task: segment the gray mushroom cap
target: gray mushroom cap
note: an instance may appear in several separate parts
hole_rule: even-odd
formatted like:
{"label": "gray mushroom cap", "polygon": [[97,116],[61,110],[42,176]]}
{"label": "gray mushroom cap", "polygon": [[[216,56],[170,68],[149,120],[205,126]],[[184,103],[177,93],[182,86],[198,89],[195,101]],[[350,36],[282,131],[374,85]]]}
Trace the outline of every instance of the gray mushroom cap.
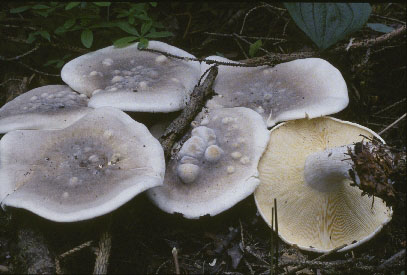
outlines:
{"label": "gray mushroom cap", "polygon": [[[340,72],[333,66],[325,60],[317,58],[307,58],[279,64],[273,67],[268,66],[252,67],[241,67],[219,66],[219,72],[214,84],[214,91],[219,95],[212,98],[207,104],[208,108],[231,107],[241,106],[250,108],[262,115],[266,122],[268,127],[274,126],[277,122],[303,118],[313,118],[335,113],[344,109],[349,102],[346,84]],[[239,63],[217,56],[210,56],[205,59],[234,63]],[[209,64],[203,63],[202,73],[208,68]]]}
{"label": "gray mushroom cap", "polygon": [[[61,77],[74,90],[92,97],[89,103],[90,107],[112,106],[127,111],[150,112],[167,112],[176,111],[184,108],[194,87],[198,82],[200,75],[200,63],[195,61],[186,61],[167,57],[161,54],[138,50],[137,43],[124,48],[116,48],[112,46],[83,55],[69,62],[62,68]],[[150,41],[148,48],[183,57],[195,57],[182,50],[159,41]]]}
{"label": "gray mushroom cap", "polygon": [[75,92],[66,85],[48,85],[31,90],[17,97],[4,105],[0,110],[0,133],[5,133],[13,130],[26,129],[61,129],[67,127],[94,109],[87,107],[88,101],[88,97],[83,94],[79,94]]}
{"label": "gray mushroom cap", "polygon": [[153,138],[145,126],[133,120],[126,113],[114,108],[107,107],[96,109],[72,125],[62,130],[40,130],[36,131],[20,130],[7,133],[0,142],[1,157],[0,168],[0,198],[2,207],[9,206],[28,210],[47,219],[60,222],[70,222],[89,219],[112,211],[125,203],[141,192],[149,188],[162,185],[165,171],[165,164],[163,150],[158,141]]}
{"label": "gray mushroom cap", "polygon": [[215,215],[228,209],[254,192],[255,188],[259,183],[257,167],[258,162],[266,146],[269,135],[263,120],[259,114],[247,108],[237,107],[212,110],[207,114],[201,112],[196,119],[196,127],[192,130],[190,138],[184,143],[179,151],[168,163],[164,181],[164,186],[151,189],[147,191],[148,196],[161,209],[169,213],[181,213],[187,218],[198,218],[204,215]]}

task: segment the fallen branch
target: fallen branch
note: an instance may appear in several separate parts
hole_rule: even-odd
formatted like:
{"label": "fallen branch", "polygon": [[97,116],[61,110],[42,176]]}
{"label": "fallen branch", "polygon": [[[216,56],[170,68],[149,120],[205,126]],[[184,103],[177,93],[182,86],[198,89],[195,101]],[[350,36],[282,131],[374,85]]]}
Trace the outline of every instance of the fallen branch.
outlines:
{"label": "fallen branch", "polygon": [[170,157],[172,152],[172,148],[176,141],[187,131],[190,124],[193,120],[198,114],[201,110],[204,105],[206,100],[211,96],[213,92],[212,87],[214,81],[217,75],[218,71],[217,67],[213,66],[208,73],[208,74],[202,85],[195,87],[190,97],[190,100],[186,107],[182,110],[181,114],[169,125],[163,135],[160,137],[159,141],[164,149],[164,153],[166,160]]}

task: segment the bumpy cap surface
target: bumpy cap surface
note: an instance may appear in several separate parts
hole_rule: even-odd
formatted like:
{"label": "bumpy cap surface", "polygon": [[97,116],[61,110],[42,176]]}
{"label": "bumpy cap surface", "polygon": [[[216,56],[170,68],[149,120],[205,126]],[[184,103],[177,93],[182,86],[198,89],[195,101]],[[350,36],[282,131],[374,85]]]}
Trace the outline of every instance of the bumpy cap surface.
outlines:
{"label": "bumpy cap surface", "polygon": [[75,92],[66,85],[48,85],[31,90],[17,97],[4,105],[0,110],[0,133],[5,133],[13,130],[26,129],[61,129],[67,127],[94,109],[87,107],[89,98],[83,94],[79,94]]}
{"label": "bumpy cap surface", "polygon": [[[372,205],[373,197],[361,196],[362,191],[356,187],[352,187],[350,177],[344,176],[343,171],[336,172],[333,168],[341,166],[340,162],[348,157],[343,153],[341,159],[333,156],[340,146],[351,144],[362,140],[363,136],[381,138],[372,131],[359,125],[331,118],[326,117],[309,120],[297,120],[281,124],[271,130],[270,140],[267,148],[259,163],[259,171],[261,183],[255,192],[255,199],[259,212],[270,227],[272,202],[276,197],[278,208],[278,224],[280,237],[287,243],[296,245],[302,249],[317,252],[326,252],[345,244],[348,244],[342,251],[350,249],[372,238],[391,218],[392,212],[381,199],[375,197]],[[326,159],[321,166],[305,167],[306,162],[310,160],[317,164],[315,157],[323,156],[327,152]]]}
{"label": "bumpy cap surface", "polygon": [[[347,106],[349,101],[346,83],[338,70],[325,60],[317,58],[307,58],[279,64],[273,67],[266,66],[256,67],[241,67],[219,66],[219,72],[214,84],[214,90],[218,95],[207,103],[208,108],[229,107],[248,107],[261,114],[269,127],[274,126],[277,122],[296,119],[318,117],[339,112]],[[217,56],[211,56],[205,59],[235,63],[236,62]],[[202,66],[202,73],[209,67],[205,62]]]}
{"label": "bumpy cap surface", "polygon": [[0,170],[0,200],[3,207],[8,206],[25,209],[50,220],[61,222],[70,222],[89,219],[112,211],[128,201],[141,192],[149,188],[162,185],[165,171],[165,164],[162,146],[153,138],[145,126],[133,120],[123,112],[114,108],[106,107],[96,109],[69,127],[61,130],[40,130],[36,131],[20,130],[7,133],[0,142],[1,157]]}
{"label": "bumpy cap surface", "polygon": [[178,153],[169,161],[165,175],[164,186],[148,190],[149,197],[163,210],[169,213],[181,213],[187,218],[198,218],[204,215],[215,215],[228,209],[251,194],[259,183],[257,165],[268,141],[268,132],[260,115],[247,108],[225,108],[212,110],[208,113],[201,112],[196,119],[197,124],[191,133],[191,137],[185,141]]}
{"label": "bumpy cap surface", "polygon": [[[182,109],[189,100],[189,96],[200,77],[200,62],[186,61],[167,57],[160,54],[137,49],[138,42],[125,48],[116,48],[112,46],[83,55],[67,63],[61,71],[61,77],[74,90],[92,97],[89,103],[90,107],[112,106],[127,111],[150,112],[169,112]],[[148,48],[183,57],[195,57],[180,49],[158,41],[150,41]]]}

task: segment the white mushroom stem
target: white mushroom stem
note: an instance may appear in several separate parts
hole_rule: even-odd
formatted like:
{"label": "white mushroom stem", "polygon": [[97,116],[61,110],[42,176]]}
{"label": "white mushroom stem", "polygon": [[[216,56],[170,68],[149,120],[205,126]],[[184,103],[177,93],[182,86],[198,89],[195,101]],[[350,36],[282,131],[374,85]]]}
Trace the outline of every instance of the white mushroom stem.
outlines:
{"label": "white mushroom stem", "polygon": [[[339,187],[339,184],[352,180],[349,173],[352,168],[353,161],[352,161],[347,153],[349,148],[353,151],[355,145],[346,145],[344,146],[330,148],[323,151],[317,152],[310,155],[306,158],[304,170],[304,175],[305,183],[319,191],[323,192],[327,192]],[[359,177],[355,173],[356,183],[360,183]]]}

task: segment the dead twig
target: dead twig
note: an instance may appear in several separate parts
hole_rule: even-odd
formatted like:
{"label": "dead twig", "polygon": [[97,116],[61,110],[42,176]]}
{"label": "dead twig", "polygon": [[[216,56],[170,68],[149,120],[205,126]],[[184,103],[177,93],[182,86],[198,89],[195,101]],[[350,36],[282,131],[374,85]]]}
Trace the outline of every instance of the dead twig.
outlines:
{"label": "dead twig", "polygon": [[406,251],[406,249],[405,248],[400,251],[392,256],[380,265],[378,267],[379,270],[383,270],[391,264],[397,260],[402,257],[405,257]]}
{"label": "dead twig", "polygon": [[60,261],[64,258],[81,250],[85,248],[90,246],[93,242],[94,241],[88,241],[70,250],[63,253],[55,258],[55,262],[56,274],[63,274],[60,264]]}
{"label": "dead twig", "polygon": [[108,267],[111,248],[112,242],[112,238],[108,228],[106,231],[102,232],[101,236],[99,240],[98,248],[95,262],[93,274],[107,274],[107,271]]}
{"label": "dead twig", "polygon": [[40,48],[40,45],[38,44],[36,44],[36,46],[28,51],[20,55],[13,57],[5,58],[7,57],[0,56],[0,60],[5,61],[13,61],[21,59],[21,58],[26,56],[34,52]]}
{"label": "dead twig", "polygon": [[190,97],[190,100],[188,104],[183,110],[179,117],[176,118],[167,128],[164,134],[160,137],[159,141],[163,147],[166,160],[171,156],[173,144],[186,132],[192,121],[201,110],[204,105],[206,100],[211,96],[213,92],[212,87],[214,81],[217,75],[218,71],[217,67],[213,66],[209,72],[207,76],[202,85],[195,87]]}
{"label": "dead twig", "polygon": [[177,275],[180,274],[180,271],[178,257],[178,252],[176,247],[175,247],[172,249],[172,253],[174,261],[175,268],[175,272]]}
{"label": "dead twig", "polygon": [[385,108],[380,110],[373,114],[373,115],[377,115],[382,113],[396,106],[401,103],[404,103],[405,102],[407,98],[403,98],[403,99],[392,104],[386,107]]}
{"label": "dead twig", "polygon": [[[266,37],[248,36],[242,35],[238,35],[241,37],[246,39],[261,40],[269,40],[282,42],[286,42],[287,40],[283,38]],[[204,32],[204,34],[215,36],[225,37],[229,37],[233,38],[233,34],[218,33],[208,32]]]}
{"label": "dead twig", "polygon": [[20,61],[13,61],[19,64],[36,73],[47,76],[60,77],[60,75],[58,74],[52,74],[40,71]]}
{"label": "dead twig", "polygon": [[384,133],[388,130],[395,126],[397,124],[406,117],[407,113],[404,113],[404,114],[392,123],[378,133],[378,135],[382,135]]}
{"label": "dead twig", "polygon": [[[318,257],[313,260],[304,262],[295,268],[291,269],[288,273],[285,274],[294,274],[299,271],[307,267],[315,267],[312,265],[319,264],[320,262],[320,261],[332,254],[345,247],[347,245],[345,244],[343,245],[338,247]],[[326,266],[327,263],[322,263],[322,266]],[[328,264],[330,264],[329,262]]]}

